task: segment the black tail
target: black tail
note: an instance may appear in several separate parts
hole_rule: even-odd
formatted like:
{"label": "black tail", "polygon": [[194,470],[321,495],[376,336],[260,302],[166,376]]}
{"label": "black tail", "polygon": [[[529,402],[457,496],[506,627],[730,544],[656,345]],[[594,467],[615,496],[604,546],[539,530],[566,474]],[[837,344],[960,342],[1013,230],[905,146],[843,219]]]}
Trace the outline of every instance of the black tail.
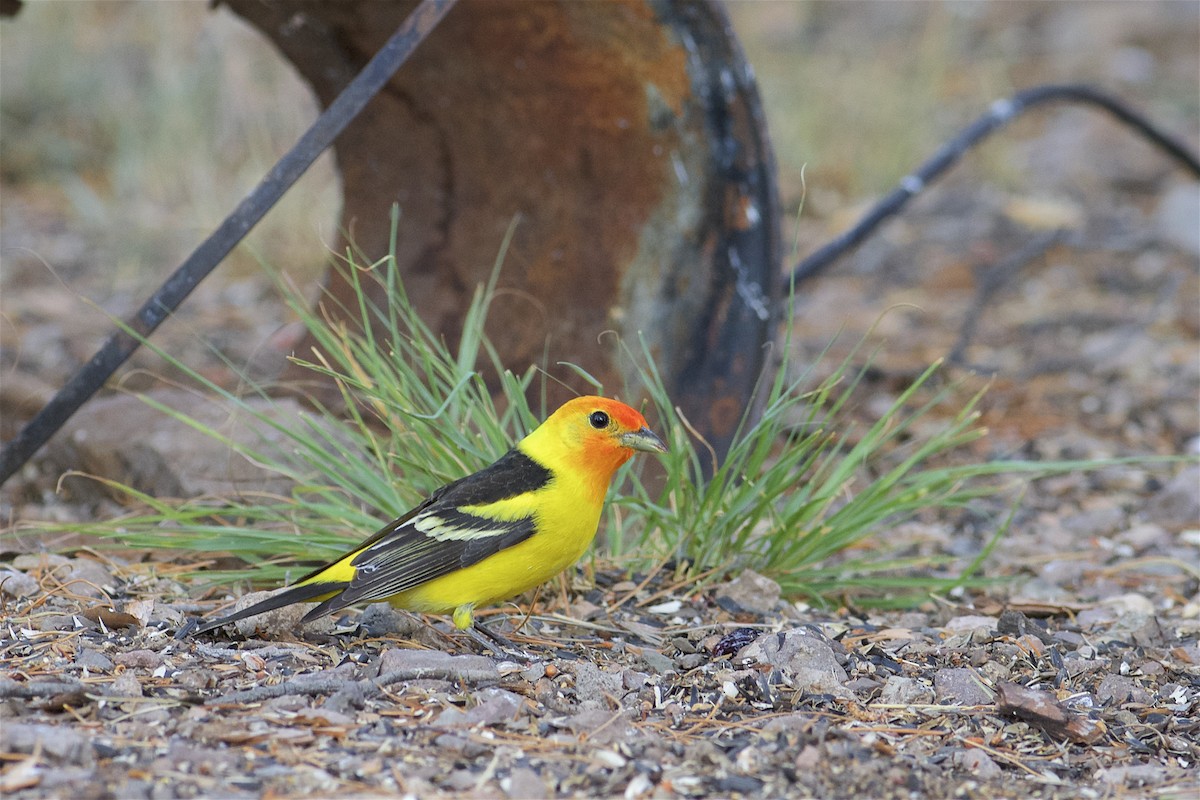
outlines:
{"label": "black tail", "polygon": [[[189,625],[180,629],[176,635],[177,639],[208,632],[230,623],[291,604],[329,597],[345,589],[349,584],[342,582],[323,582],[296,585],[227,616],[207,622],[191,630]],[[311,614],[304,618],[305,623],[316,617]]]}

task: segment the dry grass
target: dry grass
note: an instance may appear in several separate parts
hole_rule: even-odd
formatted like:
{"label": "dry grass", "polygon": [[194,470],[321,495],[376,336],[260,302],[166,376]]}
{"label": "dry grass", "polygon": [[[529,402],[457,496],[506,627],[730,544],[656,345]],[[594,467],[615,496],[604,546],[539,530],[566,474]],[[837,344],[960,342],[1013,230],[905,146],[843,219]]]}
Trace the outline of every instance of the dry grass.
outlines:
{"label": "dry grass", "polygon": [[[7,228],[26,220],[28,228],[45,228],[46,240],[65,231],[83,241],[73,258],[58,257],[52,242],[14,233],[6,237],[3,276],[54,282],[46,271],[20,269],[28,260],[46,259],[49,267],[68,279],[87,276],[79,289],[92,298],[135,287],[141,295],[146,278],[161,279],[209,233],[316,117],[317,109],[310,92],[254,31],[228,11],[199,2],[49,3],[27,3],[16,18],[0,25],[0,174],[5,190],[0,205]],[[226,278],[259,272],[257,253],[270,263],[283,264],[302,281],[322,272],[336,217],[338,188],[330,156],[324,156],[220,269]],[[29,251],[12,248],[19,240]]]}

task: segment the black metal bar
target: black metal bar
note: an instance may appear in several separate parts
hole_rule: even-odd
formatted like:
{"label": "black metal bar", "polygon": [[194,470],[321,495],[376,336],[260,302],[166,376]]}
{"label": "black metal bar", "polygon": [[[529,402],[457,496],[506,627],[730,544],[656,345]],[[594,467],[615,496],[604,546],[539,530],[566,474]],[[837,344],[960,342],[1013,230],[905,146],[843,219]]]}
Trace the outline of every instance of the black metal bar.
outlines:
{"label": "black metal bar", "polygon": [[203,243],[192,253],[126,323],[131,332],[116,330],[96,353],[0,451],[0,486],[6,481],[88,400],[138,347],[141,339],[151,334],[244,237],[371,100],[454,5],[457,0],[422,0],[385,44],[250,193]]}
{"label": "black metal bar", "polygon": [[822,273],[837,259],[857,246],[883,221],[899,212],[910,200],[956,163],[967,151],[1029,109],[1048,102],[1076,102],[1099,107],[1138,132],[1195,175],[1200,178],[1200,157],[1117,98],[1091,86],[1050,84],[1025,89],[1008,99],[996,101],[989,110],[939,149],[927,162],[901,180],[900,184],[868,211],[857,224],[804,259],[793,270],[785,286],[795,286]]}

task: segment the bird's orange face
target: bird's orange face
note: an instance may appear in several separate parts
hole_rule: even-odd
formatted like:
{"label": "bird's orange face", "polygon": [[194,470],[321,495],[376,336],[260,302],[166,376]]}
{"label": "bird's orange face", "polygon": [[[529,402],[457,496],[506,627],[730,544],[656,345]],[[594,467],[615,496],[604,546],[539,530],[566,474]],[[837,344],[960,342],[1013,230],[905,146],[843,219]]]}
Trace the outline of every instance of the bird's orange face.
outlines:
{"label": "bird's orange face", "polygon": [[642,414],[629,406],[611,399],[592,396],[585,396],[568,401],[546,420],[541,428],[553,433],[566,449],[578,455],[579,467],[591,472],[606,487],[614,472],[637,451],[666,453],[667,447],[663,440],[650,430]]}

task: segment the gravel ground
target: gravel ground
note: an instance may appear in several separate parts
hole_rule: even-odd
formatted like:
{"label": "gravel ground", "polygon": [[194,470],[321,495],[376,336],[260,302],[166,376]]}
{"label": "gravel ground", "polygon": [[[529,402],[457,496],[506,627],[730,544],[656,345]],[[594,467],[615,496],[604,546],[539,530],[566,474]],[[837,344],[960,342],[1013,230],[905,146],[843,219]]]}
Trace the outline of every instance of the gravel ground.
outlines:
{"label": "gravel ground", "polygon": [[[187,616],[211,613],[231,598],[201,598],[173,577],[189,566],[168,554],[110,553],[77,548],[47,555],[35,519],[75,519],[117,509],[99,494],[54,495],[55,476],[65,467],[52,451],[3,491],[9,514],[22,522],[0,575],[7,625],[0,631],[1,788],[9,797],[339,796],[354,793],[527,798],[559,796],[1184,797],[1199,789],[1200,721],[1200,470],[1193,464],[1113,468],[1034,481],[1027,488],[1013,527],[984,569],[995,587],[892,612],[812,608],[779,598],[777,585],[752,573],[700,590],[655,576],[600,574],[594,586],[578,575],[511,636],[525,655],[487,653],[437,619],[426,625],[381,605],[299,632],[295,612],[199,641],[172,638]],[[1200,376],[1195,308],[1198,257],[1163,240],[1150,208],[1127,248],[1080,233],[1040,255],[985,304],[966,355],[997,370],[982,410],[993,432],[968,457],[1082,458],[1195,453]],[[869,376],[860,414],[885,404],[925,360],[952,351],[973,292],[949,282],[968,258],[933,238],[914,251],[926,269],[907,277],[885,268],[902,253],[880,246],[876,269],[849,270],[815,286],[796,325],[796,362],[829,342],[821,310],[838,303],[863,325],[898,303],[915,304],[882,315],[886,350]],[[901,555],[940,552],[970,558],[1005,510],[998,504],[991,517],[920,518],[881,536]],[[1003,224],[1005,208],[933,202],[906,223],[924,231],[959,213]],[[521,615],[509,606],[495,619],[507,631]],[[1068,294],[1069,312],[1052,301]]]}

